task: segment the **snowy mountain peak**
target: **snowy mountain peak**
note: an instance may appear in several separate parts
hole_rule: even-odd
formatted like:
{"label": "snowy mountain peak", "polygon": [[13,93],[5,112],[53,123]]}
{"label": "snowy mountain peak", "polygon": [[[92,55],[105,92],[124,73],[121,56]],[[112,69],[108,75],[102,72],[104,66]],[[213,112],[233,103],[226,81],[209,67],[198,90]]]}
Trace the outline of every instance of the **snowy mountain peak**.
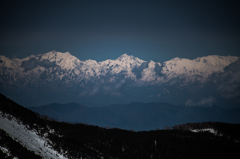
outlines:
{"label": "snowy mountain peak", "polygon": [[162,73],[168,74],[168,77],[175,77],[180,76],[185,77],[189,80],[192,81],[196,80],[204,82],[212,73],[223,72],[225,67],[239,59],[239,57],[233,56],[227,56],[209,55],[211,56],[199,57],[197,58],[192,60],[183,58],[175,58],[165,62],[165,66]]}
{"label": "snowy mountain peak", "polygon": [[131,55],[127,55],[126,53],[122,55],[115,60],[123,63],[131,63],[140,64],[144,62],[145,62],[145,61]]}
{"label": "snowy mountain peak", "polygon": [[127,55],[126,53],[117,58],[117,60],[123,61],[128,60],[132,58],[135,58],[131,55]]}
{"label": "snowy mountain peak", "polygon": [[239,59],[239,57],[233,56],[226,56],[212,55],[208,55],[210,56],[199,57],[195,59],[194,60],[194,61],[202,63],[204,63],[214,66],[224,67],[229,65],[230,63],[234,62]]}
{"label": "snowy mountain peak", "polygon": [[47,59],[51,61],[58,60],[58,59],[71,58],[75,56],[73,56],[68,52],[63,53],[54,51],[52,51],[47,53],[46,53],[41,56],[42,59]]}
{"label": "snowy mountain peak", "polygon": [[[127,55],[126,53],[122,55],[115,60],[124,61],[136,60],[139,61],[140,59],[131,55]],[[143,61],[142,59],[141,61]]]}
{"label": "snowy mountain peak", "polygon": [[0,55],[0,66],[3,67],[14,68],[14,63],[8,58],[2,55]]}
{"label": "snowy mountain peak", "polygon": [[50,52],[49,52],[45,54],[41,55],[41,60],[49,60],[51,62],[56,62],[56,64],[60,66],[62,69],[66,69],[69,70],[73,69],[81,63],[81,61],[79,59],[72,55],[68,52],[63,53],[59,52],[56,52],[55,50]]}

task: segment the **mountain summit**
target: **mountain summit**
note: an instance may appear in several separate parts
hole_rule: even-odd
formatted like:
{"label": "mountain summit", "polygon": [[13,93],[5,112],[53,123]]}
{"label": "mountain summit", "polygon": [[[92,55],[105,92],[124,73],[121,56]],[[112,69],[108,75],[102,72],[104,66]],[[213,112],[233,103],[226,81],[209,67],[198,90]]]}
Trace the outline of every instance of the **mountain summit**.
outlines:
{"label": "mountain summit", "polygon": [[131,55],[127,55],[126,53],[122,55],[115,60],[130,62],[131,61],[139,61],[143,62],[143,60],[141,60],[138,58]]}
{"label": "mountain summit", "polygon": [[134,57],[132,56],[130,56],[125,53],[126,54],[124,54],[117,58],[117,60],[126,60]]}

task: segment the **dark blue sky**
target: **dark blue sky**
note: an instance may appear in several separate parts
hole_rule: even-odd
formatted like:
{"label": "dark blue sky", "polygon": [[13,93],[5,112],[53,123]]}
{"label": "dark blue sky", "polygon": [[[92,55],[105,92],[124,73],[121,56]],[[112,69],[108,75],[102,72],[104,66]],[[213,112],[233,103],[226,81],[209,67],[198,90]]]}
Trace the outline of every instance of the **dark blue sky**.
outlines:
{"label": "dark blue sky", "polygon": [[15,1],[5,0],[0,6],[1,29],[0,34],[0,54],[5,55],[11,58],[16,57],[20,58],[35,54],[45,53],[54,50],[62,52],[68,51],[81,60],[92,59],[99,61],[110,59],[115,59],[125,53],[136,56],[144,60],[165,61],[175,57],[189,58],[192,59],[197,57],[215,54],[222,55],[235,55],[240,56],[240,6],[237,0],[216,1],[210,0],[206,1],[202,0],[196,1],[191,0],[187,1],[173,1],[169,0],[163,1],[95,1],[88,0],[84,1],[37,1]]}

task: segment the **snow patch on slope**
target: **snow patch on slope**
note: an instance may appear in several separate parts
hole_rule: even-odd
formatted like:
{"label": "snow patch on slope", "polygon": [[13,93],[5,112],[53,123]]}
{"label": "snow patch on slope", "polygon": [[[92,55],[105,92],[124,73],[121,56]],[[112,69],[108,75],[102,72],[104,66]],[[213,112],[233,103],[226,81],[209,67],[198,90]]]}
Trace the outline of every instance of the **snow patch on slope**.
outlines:
{"label": "snow patch on slope", "polygon": [[212,128],[208,128],[204,129],[191,129],[190,131],[198,133],[196,132],[209,132],[215,135],[222,136],[224,135],[222,134],[218,134],[218,132]]}
{"label": "snow patch on slope", "polygon": [[18,157],[13,157],[13,156],[9,150],[7,148],[0,146],[0,151],[1,151],[9,157],[12,157],[14,159],[18,159]]}
{"label": "snow patch on slope", "polygon": [[43,138],[37,134],[37,132],[33,130],[28,130],[28,128],[24,125],[20,123],[20,125],[15,118],[12,118],[12,120],[5,118],[0,114],[0,128],[6,131],[9,135],[28,149],[33,151],[37,154],[38,154],[44,158],[51,158],[56,159],[60,158],[62,159],[66,159],[63,155],[56,151],[47,143],[50,142],[47,138]]}

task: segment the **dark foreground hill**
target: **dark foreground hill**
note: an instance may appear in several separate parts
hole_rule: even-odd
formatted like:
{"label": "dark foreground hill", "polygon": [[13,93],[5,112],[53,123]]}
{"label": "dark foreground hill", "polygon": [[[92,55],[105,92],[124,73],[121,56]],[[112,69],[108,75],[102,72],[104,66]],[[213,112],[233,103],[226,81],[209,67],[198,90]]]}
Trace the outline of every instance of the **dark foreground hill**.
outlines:
{"label": "dark foreground hill", "polygon": [[128,130],[132,129],[140,131],[145,130],[162,129],[166,126],[172,126],[187,123],[202,122],[206,122],[210,121],[215,122],[240,123],[240,108],[231,109],[223,108],[215,106],[211,107],[190,107],[173,105],[165,103],[146,103],[134,102],[134,103],[122,105],[112,105],[104,107],[96,107],[94,108],[86,107],[76,103],[63,104],[59,104],[55,103],[43,106],[38,107],[34,107],[28,108],[42,115],[46,115],[55,119],[62,121],[76,123],[84,123],[106,127],[115,127]]}
{"label": "dark foreground hill", "polygon": [[[151,158],[212,158],[233,158],[239,154],[240,150],[240,136],[240,124],[215,123],[211,122],[179,125],[170,130],[159,130],[143,131],[137,132],[118,129],[109,129],[83,124],[74,124],[55,121],[48,117],[40,115],[17,104],[1,95],[0,96],[0,100],[1,122],[0,129],[10,134],[1,135],[0,140],[1,151],[6,148],[11,151],[12,147],[6,146],[6,143],[2,142],[8,136],[17,142],[21,143],[22,146],[32,150],[37,154],[46,158],[46,154],[48,153],[53,156],[52,158],[75,158],[102,158],[106,159],[115,158],[123,159],[130,158],[144,158],[142,159]],[[29,133],[29,138],[33,136],[38,139],[39,143],[34,143],[35,147],[28,147],[27,143],[22,141],[20,137],[14,137],[14,135],[22,131]],[[47,152],[41,152],[41,150],[46,150],[47,148],[51,149],[51,153]],[[192,132],[193,130],[197,132]],[[20,158],[24,157],[18,156]]]}

